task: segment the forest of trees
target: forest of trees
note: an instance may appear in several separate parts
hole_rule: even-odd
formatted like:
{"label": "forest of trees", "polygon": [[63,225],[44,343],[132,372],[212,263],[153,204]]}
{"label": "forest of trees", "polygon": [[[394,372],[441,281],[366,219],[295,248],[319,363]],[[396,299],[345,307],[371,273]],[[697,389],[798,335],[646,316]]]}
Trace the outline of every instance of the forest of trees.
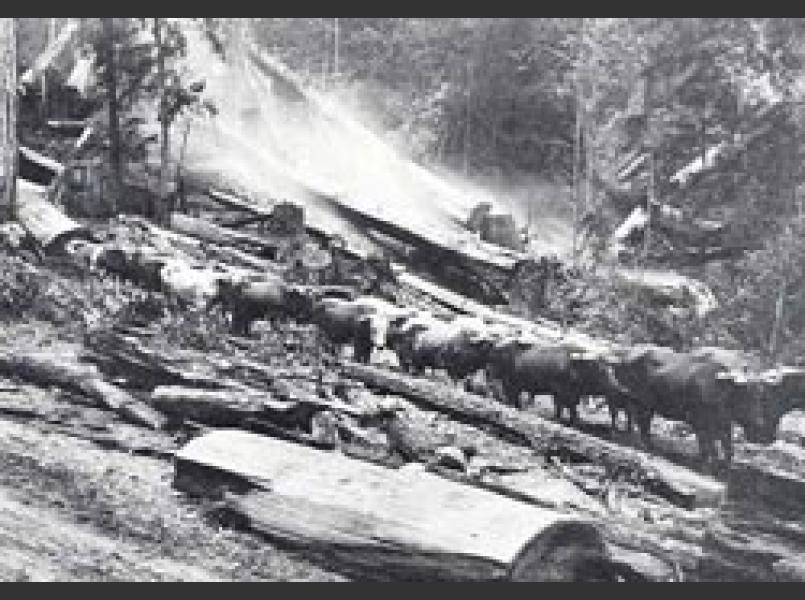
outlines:
{"label": "forest of trees", "polygon": [[[803,125],[802,96],[805,21],[800,19],[450,18],[270,18],[262,19],[198,19],[224,55],[247,34],[287,64],[311,86],[360,101],[363,112],[376,118],[372,126],[400,143],[421,163],[447,167],[468,175],[493,175],[505,179],[528,173],[572,188],[577,223],[587,225],[599,249],[634,207],[648,207],[650,224],[634,245],[633,260],[642,265],[678,267],[680,255],[715,242],[710,232],[698,233],[691,224],[705,219],[719,223],[717,245],[725,247],[724,260],[696,261],[691,273],[706,280],[722,301],[707,330],[716,340],[797,358],[805,349],[800,340],[805,324],[800,291],[805,283],[805,246],[801,237]],[[102,114],[110,167],[117,173],[145,143],[161,143],[160,188],[165,195],[170,174],[167,144],[179,143],[170,126],[179,112],[201,104],[203,82],[188,82],[182,74],[183,24],[175,19],[81,19],[81,40],[95,55],[96,85],[92,96]],[[19,60],[23,65],[41,50],[47,19],[19,19]],[[156,139],[140,134],[131,108],[144,97],[156,102],[162,129]],[[656,218],[662,204],[682,217],[676,228]]]}
{"label": "forest of trees", "polygon": [[[805,348],[800,341],[805,319],[802,294],[805,251],[801,234],[803,125],[802,96],[805,21],[797,19],[578,19],[339,19],[264,19],[254,24],[258,39],[315,85],[336,91],[356,87],[385,129],[400,133],[421,161],[447,165],[468,173],[533,173],[575,186],[580,221],[598,223],[598,232],[607,237],[636,204],[668,205],[683,216],[678,230],[650,226],[651,238],[638,245],[636,261],[663,267],[686,247],[700,244],[689,225],[699,219],[716,220],[726,259],[697,264],[691,273],[706,280],[718,294],[722,306],[686,339],[740,345],[797,360]],[[640,151],[648,157],[627,181],[617,181],[617,172]],[[713,236],[706,231],[697,236],[712,244]],[[622,322],[635,321],[626,313]]]}

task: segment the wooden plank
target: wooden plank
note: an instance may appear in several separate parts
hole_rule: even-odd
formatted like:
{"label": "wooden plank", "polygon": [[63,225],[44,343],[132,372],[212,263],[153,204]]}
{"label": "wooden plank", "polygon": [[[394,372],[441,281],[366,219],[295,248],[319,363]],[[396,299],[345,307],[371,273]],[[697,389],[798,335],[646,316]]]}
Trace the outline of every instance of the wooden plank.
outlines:
{"label": "wooden plank", "polygon": [[616,470],[626,469],[641,476],[659,494],[676,503],[684,506],[720,504],[725,498],[726,488],[725,484],[658,457],[630,448],[621,446],[501,404],[491,399],[468,393],[451,386],[370,366],[349,364],[342,369],[346,375],[373,387],[406,397],[419,404],[448,413],[461,420],[493,426],[503,434],[523,441],[543,450],[561,449]]}
{"label": "wooden plank", "polygon": [[236,430],[216,430],[193,440],[176,454],[177,488],[191,490],[198,486],[200,473],[227,475],[254,487],[244,495],[227,495],[228,508],[246,519],[252,529],[301,547],[326,551],[327,556],[360,565],[371,571],[390,573],[390,578],[421,579],[425,578],[487,580],[507,577],[518,580],[573,580],[589,578],[592,564],[609,566],[613,577],[616,569],[597,528],[587,521],[512,500],[484,490],[468,487],[413,468],[394,470],[350,459],[336,452],[326,452]]}

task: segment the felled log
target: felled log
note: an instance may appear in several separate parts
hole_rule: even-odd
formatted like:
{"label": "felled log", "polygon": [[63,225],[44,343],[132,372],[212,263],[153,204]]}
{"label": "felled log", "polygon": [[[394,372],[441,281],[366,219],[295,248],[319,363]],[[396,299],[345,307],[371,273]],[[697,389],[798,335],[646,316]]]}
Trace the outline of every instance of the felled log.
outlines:
{"label": "felled log", "polygon": [[174,355],[169,356],[143,345],[136,337],[111,331],[100,331],[85,336],[84,344],[90,351],[85,354],[83,358],[97,365],[106,376],[112,378],[123,378],[132,386],[141,389],[151,390],[159,385],[182,385],[208,388],[223,387],[227,382],[218,376],[214,368],[206,364],[204,353],[198,353],[199,363],[192,369],[182,368],[181,358]]}
{"label": "felled log", "polygon": [[445,412],[460,420],[482,425],[490,425],[503,434],[530,444],[543,453],[554,452],[558,449],[605,466],[614,471],[627,470],[651,486],[653,491],[673,502],[685,506],[718,504],[725,498],[726,486],[720,482],[658,457],[630,448],[621,446],[501,404],[490,399],[437,383],[370,366],[351,364],[344,366],[345,374],[370,386],[403,396],[419,404]]}
{"label": "felled log", "polygon": [[[277,272],[281,270],[279,266],[271,261],[259,258],[236,248],[223,246],[207,242],[203,244],[205,253],[211,254],[225,260],[241,264],[251,268],[273,272]],[[150,235],[156,238],[161,238],[171,245],[176,245],[195,249],[199,249],[202,245],[201,240],[180,233],[162,228],[136,215],[126,215],[126,221],[143,229]]]}
{"label": "felled log", "polygon": [[207,425],[222,426],[237,426],[262,414],[264,410],[263,399],[227,390],[217,390],[190,388],[179,386],[157,386],[151,394],[151,404],[165,414],[180,421],[191,420]]}
{"label": "felled log", "polygon": [[273,209],[262,207],[233,195],[211,188],[207,188],[206,193],[212,200],[229,208],[245,211],[251,214],[269,219],[273,217]]}
{"label": "felled log", "polygon": [[27,185],[19,184],[17,191],[17,219],[24,229],[45,249],[53,247],[57,244],[76,237],[89,237],[89,233],[86,228],[68,217],[45,198],[46,191],[41,191],[34,185]]}
{"label": "felled log", "polygon": [[104,407],[117,413],[130,422],[153,429],[161,429],[165,424],[164,416],[121,389],[105,381],[95,366],[77,363],[53,354],[16,352],[0,354],[0,372],[7,376],[19,377],[34,384],[59,387],[80,393],[95,401]]}
{"label": "felled log", "polygon": [[170,216],[171,228],[177,232],[220,245],[232,247],[238,247],[247,251],[257,250],[260,255],[269,258],[275,258],[278,250],[278,245],[262,238],[245,233],[223,228],[209,221],[174,212]]}
{"label": "felled log", "polygon": [[511,580],[615,580],[622,567],[611,559],[599,531],[588,522],[449,481],[436,475],[408,469],[392,470],[339,455],[235,430],[217,430],[193,440],[177,453],[175,486],[187,492],[220,493],[220,483],[235,482],[242,494],[224,493],[226,507],[252,529],[361,572],[364,576],[382,579]]}
{"label": "felled log", "polygon": [[703,545],[711,566],[719,566],[724,570],[733,570],[737,569],[750,574],[755,581],[773,581],[781,576],[796,577],[796,561],[787,564],[783,562],[788,558],[796,558],[797,547],[784,541],[777,535],[764,534],[756,531],[740,533],[716,524],[712,524],[706,530]]}
{"label": "felled log", "polygon": [[216,426],[238,426],[258,418],[269,421],[283,427],[309,429],[313,415],[325,411],[336,412],[360,419],[372,416],[369,410],[351,406],[336,399],[321,398],[292,383],[278,380],[270,386],[269,392],[233,382],[235,386],[228,389],[203,389],[171,385],[159,386],[152,392],[151,403],[162,412],[182,421],[189,420]]}
{"label": "felled log", "polygon": [[137,341],[126,336],[116,335],[110,332],[96,332],[85,337],[85,346],[93,352],[86,354],[86,358],[98,366],[109,378],[124,378],[138,387],[145,389],[151,389],[160,383],[187,383],[187,379],[182,372],[174,368],[160,357],[146,351]]}

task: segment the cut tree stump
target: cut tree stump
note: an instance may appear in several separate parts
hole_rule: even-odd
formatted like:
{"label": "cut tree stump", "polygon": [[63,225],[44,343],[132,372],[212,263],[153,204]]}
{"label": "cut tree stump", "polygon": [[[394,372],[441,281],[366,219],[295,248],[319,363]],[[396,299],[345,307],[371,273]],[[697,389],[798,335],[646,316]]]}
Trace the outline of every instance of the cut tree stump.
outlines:
{"label": "cut tree stump", "polygon": [[559,449],[617,471],[627,470],[635,474],[656,493],[677,504],[687,507],[721,504],[727,492],[725,484],[658,457],[630,448],[621,446],[501,404],[493,400],[465,392],[454,387],[371,366],[348,364],[342,369],[345,374],[372,387],[403,396],[421,405],[444,412],[462,421],[477,425],[490,425],[504,435],[518,439],[543,452]]}
{"label": "cut tree stump", "polygon": [[616,581],[621,573],[634,577],[634,571],[612,559],[598,529],[589,522],[443,479],[436,475],[412,469],[394,470],[350,459],[336,452],[327,452],[236,430],[217,430],[190,441],[176,456],[176,487],[186,492],[212,494],[222,492],[214,486],[233,484],[237,492],[222,491],[228,510],[251,529],[357,570],[365,577],[381,579],[427,580]]}

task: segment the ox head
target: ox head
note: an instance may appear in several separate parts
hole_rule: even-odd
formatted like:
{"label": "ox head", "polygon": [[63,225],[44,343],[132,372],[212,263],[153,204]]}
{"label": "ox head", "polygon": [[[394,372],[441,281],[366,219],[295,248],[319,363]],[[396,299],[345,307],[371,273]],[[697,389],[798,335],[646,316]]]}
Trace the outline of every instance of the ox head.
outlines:
{"label": "ox head", "polygon": [[578,348],[570,351],[569,356],[570,364],[571,368],[589,384],[600,385],[603,392],[605,383],[609,381],[609,377],[612,372],[612,367],[605,361],[605,354],[602,349],[592,348]]}
{"label": "ox head", "polygon": [[496,345],[496,340],[492,338],[481,335],[471,335],[468,339],[469,347],[472,349],[478,360],[479,364],[485,364],[487,361],[490,354]]}
{"label": "ox head", "polygon": [[786,410],[786,404],[780,381],[766,374],[756,375],[737,370],[719,372],[715,377],[730,387],[730,407],[734,420],[744,428],[746,439],[750,442],[760,444],[769,444],[775,441],[779,423]]}
{"label": "ox head", "polygon": [[387,346],[388,318],[384,315],[373,313],[360,317],[358,323],[362,330],[366,332],[373,348],[379,349],[383,349]]}
{"label": "ox head", "polygon": [[530,348],[534,343],[519,336],[510,336],[493,342],[487,354],[487,362],[485,370],[485,378],[489,381],[500,379],[504,372],[512,363],[517,354]]}

